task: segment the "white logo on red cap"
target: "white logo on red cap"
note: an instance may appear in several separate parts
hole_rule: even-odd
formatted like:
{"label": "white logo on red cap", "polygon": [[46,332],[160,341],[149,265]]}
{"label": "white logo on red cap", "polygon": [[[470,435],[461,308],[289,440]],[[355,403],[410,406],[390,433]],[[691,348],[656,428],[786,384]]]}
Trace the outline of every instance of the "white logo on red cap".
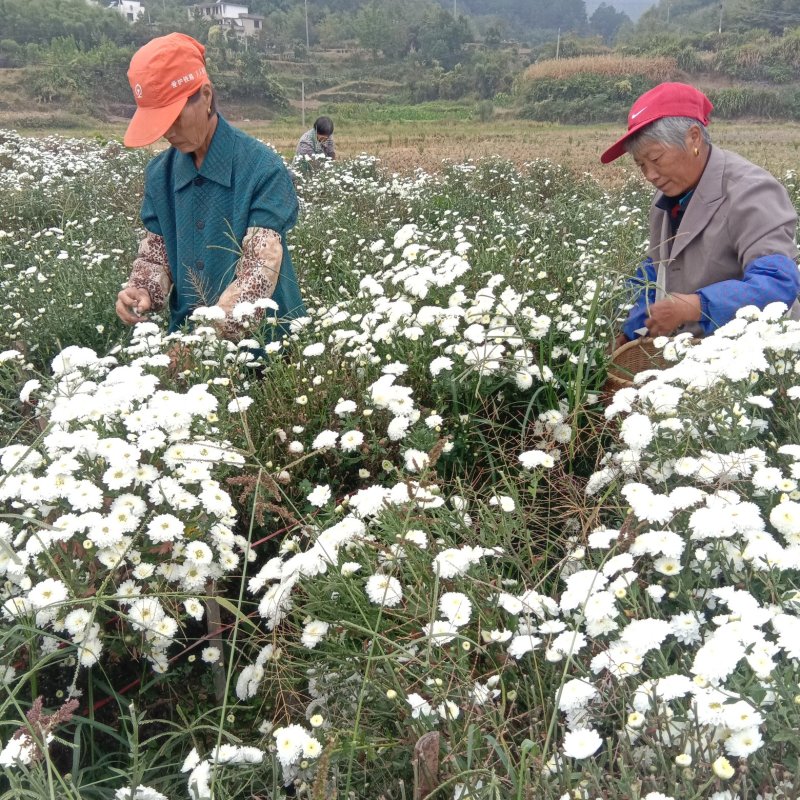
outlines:
{"label": "white logo on red cap", "polygon": [[137,99],[138,99],[142,98],[143,92],[143,90],[141,84],[137,83],[134,88],[134,93]]}
{"label": "white logo on red cap", "polygon": [[633,120],[646,110],[647,106],[646,106],[641,109],[635,113],[631,113],[630,115],[630,119]]}

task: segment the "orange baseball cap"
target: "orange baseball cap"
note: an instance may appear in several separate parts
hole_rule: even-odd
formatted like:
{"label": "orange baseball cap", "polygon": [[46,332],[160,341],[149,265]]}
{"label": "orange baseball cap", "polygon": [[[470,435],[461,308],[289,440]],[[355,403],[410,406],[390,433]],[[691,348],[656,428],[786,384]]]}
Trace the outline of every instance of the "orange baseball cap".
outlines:
{"label": "orange baseball cap", "polygon": [[641,95],[634,103],[629,112],[627,133],[623,136],[602,154],[601,163],[608,163],[625,154],[627,142],[631,136],[654,121],[666,117],[688,117],[700,121],[704,126],[708,126],[713,105],[704,93],[690,85],[681,83],[667,82],[659,85]]}
{"label": "orange baseball cap", "polygon": [[131,147],[139,147],[151,144],[163,136],[170,128],[182,111],[188,98],[210,81],[205,67],[204,46],[191,37],[181,33],[174,33],[152,40],[138,50],[132,57],[127,75],[138,107],[130,122],[124,137],[124,145]]}

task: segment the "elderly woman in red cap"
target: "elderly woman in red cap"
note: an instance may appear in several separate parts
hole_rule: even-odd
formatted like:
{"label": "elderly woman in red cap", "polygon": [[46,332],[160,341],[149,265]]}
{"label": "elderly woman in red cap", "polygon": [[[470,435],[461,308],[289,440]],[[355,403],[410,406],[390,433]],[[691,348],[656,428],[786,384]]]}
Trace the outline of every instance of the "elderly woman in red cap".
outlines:
{"label": "elderly woman in red cap", "polygon": [[601,162],[608,163],[629,152],[646,179],[658,189],[651,206],[649,253],[631,283],[636,291],[635,303],[616,341],[617,346],[640,335],[668,335],[688,331],[697,336],[705,336],[734,318],[738,309],[747,305],[764,306],[777,301],[785,303],[796,317],[800,315],[797,297],[800,286],[795,238],[797,214],[784,188],[772,175],[734,153],[712,146],[707,127],[713,106],[703,92],[683,83],[663,83],[639,97],[630,109],[627,133],[601,155]]}
{"label": "elderly woman in red cap", "polygon": [[[218,324],[224,334],[234,339],[242,333],[241,319],[232,313],[237,303],[250,302],[257,322],[275,302],[280,322],[305,314],[285,236],[297,220],[298,202],[290,176],[280,156],[262,143],[229,125],[217,110],[215,93],[206,71],[203,45],[186,35],[175,33],[151,40],[132,56],[128,77],[138,107],[123,139],[127,146],[142,147],[164,137],[170,146],[147,165],[141,216],[145,232],[127,284],[118,295],[116,311],[122,321],[131,325],[169,304],[171,332],[177,330],[197,306],[219,305],[227,316]],[[283,329],[280,324],[272,330],[279,336]]]}

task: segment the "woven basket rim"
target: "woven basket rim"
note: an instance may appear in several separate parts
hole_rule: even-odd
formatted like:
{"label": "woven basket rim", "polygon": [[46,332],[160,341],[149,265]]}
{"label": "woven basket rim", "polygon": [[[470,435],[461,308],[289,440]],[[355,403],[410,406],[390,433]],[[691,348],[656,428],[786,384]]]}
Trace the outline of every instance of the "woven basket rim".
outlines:
{"label": "woven basket rim", "polygon": [[[633,377],[644,369],[639,369],[633,372],[615,363],[619,356],[633,349],[646,350],[654,347],[654,339],[650,337],[639,337],[623,344],[612,352],[607,375],[607,380],[619,388],[629,387],[634,385]],[[645,369],[658,369],[659,367],[651,357],[649,365],[644,365]],[[654,354],[661,351],[653,349]]]}

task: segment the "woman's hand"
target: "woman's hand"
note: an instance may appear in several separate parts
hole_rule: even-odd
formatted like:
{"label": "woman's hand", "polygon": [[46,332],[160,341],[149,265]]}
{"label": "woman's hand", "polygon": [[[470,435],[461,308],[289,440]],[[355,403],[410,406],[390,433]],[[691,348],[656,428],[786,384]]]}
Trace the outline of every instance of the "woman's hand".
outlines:
{"label": "woman's hand", "polygon": [[649,336],[653,337],[671,334],[682,325],[689,322],[696,322],[701,319],[702,311],[700,297],[696,294],[683,294],[675,293],[664,299],[657,302],[650,306],[650,314],[645,322]]}
{"label": "woman's hand", "polygon": [[132,325],[142,321],[144,319],[143,315],[150,311],[152,306],[152,302],[149,294],[145,289],[133,286],[128,286],[119,292],[115,308],[117,315],[125,324]]}

